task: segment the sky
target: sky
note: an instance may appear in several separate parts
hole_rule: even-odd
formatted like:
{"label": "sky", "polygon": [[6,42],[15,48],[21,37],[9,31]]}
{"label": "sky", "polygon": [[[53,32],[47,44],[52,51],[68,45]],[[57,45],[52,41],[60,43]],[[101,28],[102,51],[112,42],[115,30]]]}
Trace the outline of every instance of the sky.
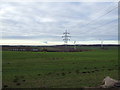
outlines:
{"label": "sky", "polygon": [[118,36],[118,7],[117,9],[118,3],[116,2],[2,2],[0,6],[0,29],[1,27],[0,33],[2,34],[2,38],[0,38],[0,45],[55,45],[64,44],[62,37],[65,30],[69,32],[71,37],[69,43],[67,44],[73,44],[74,40],[78,44],[98,44],[102,41],[106,44],[117,44]]}

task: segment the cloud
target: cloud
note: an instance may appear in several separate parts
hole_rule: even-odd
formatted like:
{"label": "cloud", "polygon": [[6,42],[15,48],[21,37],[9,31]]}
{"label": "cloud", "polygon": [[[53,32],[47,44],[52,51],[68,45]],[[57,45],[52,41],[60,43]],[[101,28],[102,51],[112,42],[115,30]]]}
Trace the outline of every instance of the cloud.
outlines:
{"label": "cloud", "polygon": [[117,8],[115,9],[111,12],[107,14],[105,14],[117,6],[117,3],[109,2],[82,2],[33,2],[7,2],[2,4],[0,7],[0,19],[2,27],[2,31],[3,39],[12,40],[16,39],[21,40],[25,40],[30,39],[35,40],[39,40],[43,41],[47,39],[52,42],[53,41],[61,41],[62,39],[61,37],[66,28],[71,34],[71,40],[78,40],[76,41],[85,40],[97,40],[103,38],[101,39],[108,40],[117,40],[117,32],[118,34],[117,21],[118,18],[117,13]]}

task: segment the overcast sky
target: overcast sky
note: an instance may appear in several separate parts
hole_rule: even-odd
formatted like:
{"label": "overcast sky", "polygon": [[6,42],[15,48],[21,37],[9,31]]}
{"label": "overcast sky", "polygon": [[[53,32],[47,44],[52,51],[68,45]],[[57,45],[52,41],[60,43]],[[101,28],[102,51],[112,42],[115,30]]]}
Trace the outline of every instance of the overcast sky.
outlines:
{"label": "overcast sky", "polygon": [[70,33],[71,39],[72,40],[68,43],[73,43],[73,41],[77,41],[78,43],[83,41],[84,43],[87,42],[93,42],[101,40],[106,41],[110,41],[108,42],[112,43],[118,40],[118,7],[117,9],[118,3],[116,2],[8,2],[4,3],[1,3],[0,8],[0,22],[1,28],[0,32],[2,32],[2,43],[0,44],[22,44],[20,45],[29,44],[33,45],[52,44],[63,44],[62,38],[61,37],[63,33],[66,29]]}

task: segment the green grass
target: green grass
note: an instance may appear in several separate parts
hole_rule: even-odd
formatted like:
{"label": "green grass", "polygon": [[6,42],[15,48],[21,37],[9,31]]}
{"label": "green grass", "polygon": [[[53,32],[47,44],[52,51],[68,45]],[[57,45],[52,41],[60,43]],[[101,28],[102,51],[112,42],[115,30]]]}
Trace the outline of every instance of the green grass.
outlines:
{"label": "green grass", "polygon": [[[3,51],[3,88],[6,84],[10,88],[41,88],[45,87],[48,88],[73,88],[86,87],[90,87],[99,86],[105,76],[109,76],[113,78],[118,79],[118,72],[117,68],[118,62],[118,53],[117,48],[113,47],[112,47],[107,50],[103,50],[98,48],[92,51],[76,52],[27,52],[7,51]],[[16,76],[17,77],[17,82],[13,82]],[[16,85],[19,83],[20,83],[20,85]],[[24,80],[26,81],[21,81]]]}

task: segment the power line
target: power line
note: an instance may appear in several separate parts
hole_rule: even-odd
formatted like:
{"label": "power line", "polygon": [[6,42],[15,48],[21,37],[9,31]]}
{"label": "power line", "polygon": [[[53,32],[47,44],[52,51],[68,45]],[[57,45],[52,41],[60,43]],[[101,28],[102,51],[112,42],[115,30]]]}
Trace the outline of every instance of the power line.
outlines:
{"label": "power line", "polygon": [[[93,28],[92,29],[102,28],[103,26],[108,25],[114,22],[116,20],[112,20],[110,23],[104,24],[100,26]],[[93,35],[94,34],[96,30],[94,30],[94,31],[89,34]],[[75,34],[74,36],[76,36]],[[86,32],[87,32],[87,31],[86,30]],[[78,35],[78,37],[79,37],[79,36]]]}
{"label": "power line", "polygon": [[[101,18],[106,15],[113,11],[114,9],[118,8],[118,7],[113,8],[112,10],[109,11],[101,16],[98,16]],[[92,29],[95,29],[106,25],[109,24],[112,22],[103,25],[101,25],[97,27]],[[99,18],[94,19],[94,21],[99,19]],[[81,27],[81,28],[84,28],[86,26],[84,25],[84,27]],[[86,24],[87,25],[91,23],[90,21],[88,24]],[[92,22],[93,24],[94,22]],[[87,31],[89,31],[88,29]],[[114,20],[112,21],[113,22]],[[93,21],[93,20],[92,20]],[[88,26],[87,26],[88,27]],[[86,32],[86,31],[85,31]]]}
{"label": "power line", "polygon": [[[108,6],[110,7],[105,7],[101,9],[100,10],[100,12],[94,13],[97,14],[101,13],[102,14],[101,12],[103,12],[107,11],[112,7],[114,7],[113,3]],[[115,4],[115,6],[116,6],[116,5]],[[99,11],[99,10],[98,10],[98,11]]]}
{"label": "power line", "polygon": [[95,19],[91,20],[89,23],[85,24],[82,28],[92,23],[95,23],[93,21],[97,20],[108,14],[114,10],[114,9],[118,8],[118,6],[116,7],[104,14],[100,16]]}
{"label": "power line", "polygon": [[91,29],[95,29],[100,28],[106,25],[108,25],[116,21],[114,20],[111,21],[111,22],[101,25],[97,27]]}

